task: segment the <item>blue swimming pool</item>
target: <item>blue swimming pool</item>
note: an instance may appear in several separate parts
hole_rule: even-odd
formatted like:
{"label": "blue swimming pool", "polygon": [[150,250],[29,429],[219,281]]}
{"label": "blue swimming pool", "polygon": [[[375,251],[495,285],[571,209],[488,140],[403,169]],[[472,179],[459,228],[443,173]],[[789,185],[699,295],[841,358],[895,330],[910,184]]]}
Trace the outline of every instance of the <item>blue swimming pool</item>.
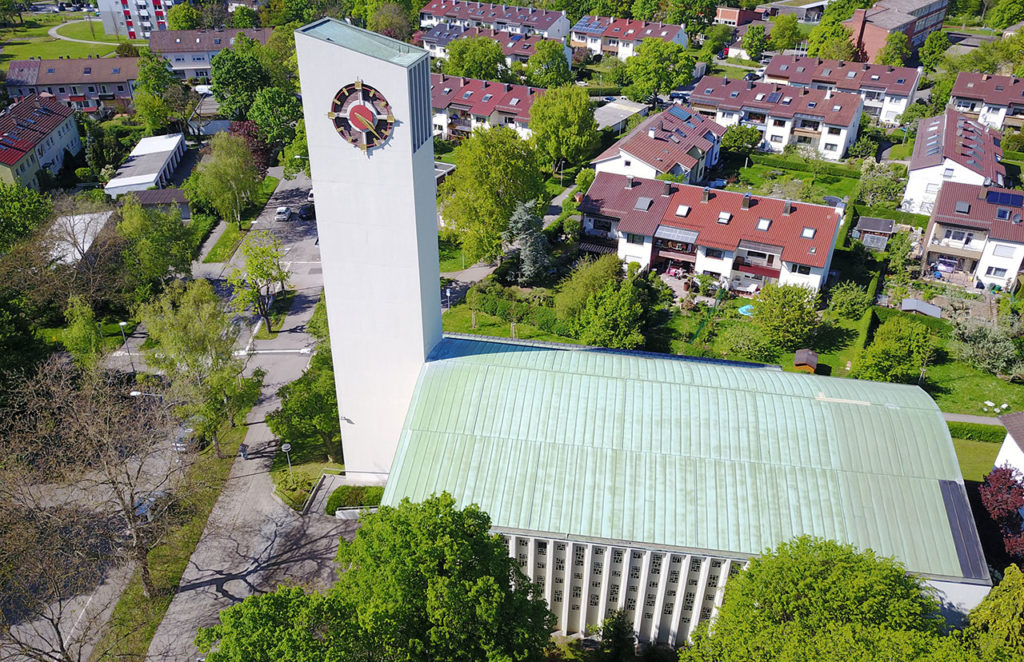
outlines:
{"label": "blue swimming pool", "polygon": [[737,312],[742,315],[749,316],[753,316],[754,312],[754,307],[750,303],[739,308]]}

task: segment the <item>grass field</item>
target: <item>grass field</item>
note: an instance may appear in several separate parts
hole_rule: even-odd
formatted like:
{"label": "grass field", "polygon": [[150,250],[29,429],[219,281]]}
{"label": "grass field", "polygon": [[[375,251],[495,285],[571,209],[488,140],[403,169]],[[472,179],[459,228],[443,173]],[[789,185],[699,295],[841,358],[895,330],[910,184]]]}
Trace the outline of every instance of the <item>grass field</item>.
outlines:
{"label": "grass field", "polygon": [[959,439],[952,439],[962,474],[965,480],[981,482],[992,469],[997,455],[1000,448],[1000,444]]}
{"label": "grass field", "polygon": [[243,219],[241,230],[236,223],[228,223],[224,232],[219,238],[203,261],[205,263],[211,263],[228,262],[244,238],[244,232],[250,228],[253,221],[263,209],[279,183],[279,179],[268,175],[263,181],[257,198],[249,208],[247,218]]}
{"label": "grass field", "polygon": [[459,271],[470,265],[466,265],[461,247],[456,241],[440,237],[439,238],[440,273],[447,273]]}
{"label": "grass field", "polygon": [[[99,19],[66,23],[56,31],[61,35],[69,38],[110,43],[116,44],[122,41],[127,41],[127,35],[109,35],[105,33],[102,23]],[[135,45],[145,45],[149,42],[145,39],[130,40]]]}
{"label": "grass field", "polygon": [[904,144],[900,144],[894,145],[890,151],[889,158],[895,160],[909,160],[913,152],[915,140],[911,139]]}
{"label": "grass field", "polygon": [[[476,313],[477,328],[472,328],[472,312],[466,304],[461,304],[453,307],[442,315],[443,330],[447,332],[473,334],[509,338],[511,333],[510,324],[496,317],[480,312]],[[531,325],[520,323],[515,326],[517,339],[557,342],[579,344],[577,340],[544,332]]]}
{"label": "grass field", "polygon": [[259,330],[256,334],[256,339],[272,339],[276,338],[281,329],[294,300],[296,292],[290,289],[285,291],[284,295],[277,295],[271,305],[270,317],[271,321],[269,330],[266,325],[261,325]]}
{"label": "grass field", "polygon": [[750,73],[750,69],[744,69],[733,66],[722,66],[717,64],[711,67],[711,70],[708,75],[719,76],[731,79],[742,79],[746,74]]}
{"label": "grass field", "polygon": [[941,410],[946,412],[992,416],[992,411],[984,412],[986,400],[994,402],[997,406],[1006,403],[1010,405],[1009,411],[1024,411],[1024,389],[1018,384],[1012,384],[990,374],[984,373],[962,362],[949,359],[926,369],[926,379],[928,383],[925,387],[935,400]]}
{"label": "grass field", "polygon": [[739,180],[727,186],[728,190],[795,199],[822,204],[826,195],[842,198],[852,195],[857,186],[857,179],[827,175],[813,175],[808,173],[789,171],[765,165],[755,164],[739,170]]}
{"label": "grass field", "polygon": [[[0,39],[3,43],[0,52],[0,71],[6,72],[9,61],[38,57],[49,59],[61,56],[80,57],[94,56],[102,57],[114,52],[117,42],[106,45],[77,43],[50,37],[47,31],[52,27],[60,24],[65,21],[65,16],[42,14],[25,14],[25,23],[0,30]],[[83,22],[82,26],[88,33],[88,24]],[[71,25],[68,29],[76,27]]]}
{"label": "grass field", "polygon": [[[123,339],[119,322],[106,322],[101,325],[101,329],[103,336],[103,351],[112,351],[123,345]],[[52,345],[61,344],[64,327],[38,329],[36,333],[41,340]],[[125,320],[127,324],[124,329],[125,335],[130,335],[139,323],[135,320]]]}

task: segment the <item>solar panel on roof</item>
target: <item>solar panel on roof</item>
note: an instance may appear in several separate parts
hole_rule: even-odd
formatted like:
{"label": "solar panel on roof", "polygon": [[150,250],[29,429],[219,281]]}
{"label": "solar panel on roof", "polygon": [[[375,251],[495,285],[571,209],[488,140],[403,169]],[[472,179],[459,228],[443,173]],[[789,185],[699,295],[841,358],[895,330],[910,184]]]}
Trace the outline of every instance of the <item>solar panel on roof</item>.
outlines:
{"label": "solar panel on roof", "polygon": [[1019,208],[1024,207],[1024,195],[1020,194],[1016,194],[997,191],[986,191],[986,201],[990,204],[996,204]]}
{"label": "solar panel on roof", "polygon": [[[692,115],[678,106],[674,106],[668,110],[670,114],[679,119],[684,121],[688,120]],[[710,93],[710,90],[707,91]]]}
{"label": "solar panel on roof", "polygon": [[767,103],[777,103],[782,97],[782,93],[775,92],[770,94],[767,98]]}

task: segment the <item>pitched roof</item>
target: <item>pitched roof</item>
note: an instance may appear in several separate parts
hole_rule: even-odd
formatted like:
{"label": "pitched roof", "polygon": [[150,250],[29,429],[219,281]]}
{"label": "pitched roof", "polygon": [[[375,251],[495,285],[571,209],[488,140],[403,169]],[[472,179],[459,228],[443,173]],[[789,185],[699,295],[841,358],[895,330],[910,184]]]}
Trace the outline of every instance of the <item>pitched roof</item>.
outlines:
{"label": "pitched roof", "polygon": [[1015,412],[1014,413],[1003,415],[998,418],[1019,448],[1024,452],[1024,412]]}
{"label": "pitched roof", "polygon": [[690,96],[690,103],[694,105],[700,104],[737,111],[744,108],[766,111],[773,116],[790,118],[798,114],[821,118],[827,124],[850,126],[859,116],[863,102],[858,95],[772,83],[757,83],[712,76],[706,76],[697,82]]}
{"label": "pitched roof", "polygon": [[37,145],[44,140],[74,113],[73,109],[51,97],[43,97],[33,94],[10,106],[0,113],[0,163],[7,165],[14,165]]}
{"label": "pitched roof", "polygon": [[273,32],[273,28],[228,28],[211,30],[204,29],[196,30],[165,30],[155,31],[151,33],[149,45],[152,52],[161,53],[204,51],[218,51],[233,46],[238,34],[243,32],[247,37],[265,45]]}
{"label": "pitched roof", "polygon": [[51,85],[93,83],[122,83],[136,80],[138,73],[138,57],[118,57],[116,58],[73,58],[11,61],[6,83],[8,87],[19,85]]}
{"label": "pitched roof", "polygon": [[188,201],[184,191],[178,188],[164,188],[133,192],[133,194],[141,205],[146,206],[186,204]]}
{"label": "pitched roof", "polygon": [[499,22],[514,26],[526,26],[539,31],[547,30],[558,19],[565,16],[565,12],[507,5],[501,5],[463,0],[432,0],[420,10],[420,14],[427,14],[461,20],[472,20],[480,22]]}
{"label": "pitched roof", "polygon": [[[649,165],[662,173],[670,172],[677,164],[690,171],[713,148],[714,144],[725,132],[725,128],[712,120],[679,106],[672,106],[666,111],[649,117],[636,127],[626,136],[612,145],[593,161],[598,162],[619,156],[622,151]],[[692,154],[695,150],[699,152],[696,156]]]}
{"label": "pitched roof", "polygon": [[884,65],[834,60],[825,60],[813,57],[790,55],[775,55],[766,67],[765,78],[786,79],[791,85],[808,86],[814,83],[824,83],[835,86],[838,91],[858,92],[863,89],[884,91],[888,95],[909,96],[916,88],[922,70],[909,67],[893,67]]}
{"label": "pitched roof", "polygon": [[1024,104],[1024,80],[1016,77],[994,75],[975,72],[959,72],[951,92],[951,96],[973,99],[980,99],[991,105],[1006,106],[1013,104]]}
{"label": "pitched roof", "polygon": [[582,33],[591,36],[595,37],[603,35],[610,24],[615,20],[614,18],[598,16],[588,16],[586,15],[581,17],[571,29],[572,32]]}
{"label": "pitched roof", "polygon": [[940,189],[932,213],[932,220],[940,223],[987,230],[991,239],[1024,243],[1024,191],[1005,189],[950,181],[944,183]]}
{"label": "pitched roof", "polygon": [[1000,133],[948,107],[942,115],[919,120],[917,136],[910,164],[910,171],[941,165],[947,158],[1001,186],[1006,173],[1006,167],[1000,163],[1003,153]]}
{"label": "pitched roof", "polygon": [[619,219],[619,231],[647,236],[653,236],[671,201],[671,195],[679,186],[670,182],[601,172],[596,175],[595,180],[578,206],[579,211]]}
{"label": "pitched roof", "polygon": [[664,41],[671,41],[683,30],[682,26],[657,22],[615,18],[609,23],[602,36],[627,41],[639,41],[650,38],[660,39]]}
{"label": "pitched roof", "polygon": [[802,533],[829,538],[897,558],[913,573],[988,584],[987,573],[948,430],[935,403],[920,387],[825,377],[728,362],[494,339],[445,337],[423,367],[408,410],[382,503],[394,506],[407,497],[414,502],[447,490],[460,505],[476,504],[488,513],[495,529],[727,555],[752,556]]}
{"label": "pitched roof", "polygon": [[438,23],[422,36],[423,44],[434,44],[443,48],[456,39],[464,39],[487,38],[499,43],[506,57],[513,56],[521,58],[529,58],[534,54],[537,44],[543,41],[551,41],[563,45],[562,40],[548,39],[538,34],[527,35],[483,28],[471,28],[467,29],[460,26],[446,23]]}
{"label": "pitched roof", "polygon": [[529,122],[531,104],[547,90],[540,88],[488,81],[431,73],[431,97],[433,109],[446,111],[453,106],[463,109],[475,115],[488,116],[496,110],[514,115],[519,121]]}

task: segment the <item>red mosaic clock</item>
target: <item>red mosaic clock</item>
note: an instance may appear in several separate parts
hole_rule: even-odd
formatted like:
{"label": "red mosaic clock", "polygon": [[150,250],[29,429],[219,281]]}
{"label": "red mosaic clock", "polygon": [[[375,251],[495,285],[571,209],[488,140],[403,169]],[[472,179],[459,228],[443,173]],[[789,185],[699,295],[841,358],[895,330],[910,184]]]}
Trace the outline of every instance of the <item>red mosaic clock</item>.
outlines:
{"label": "red mosaic clock", "polygon": [[328,117],[333,123],[338,134],[350,144],[366,152],[383,146],[392,135],[395,119],[389,104],[382,94],[372,87],[358,80],[340,89],[333,99]]}

